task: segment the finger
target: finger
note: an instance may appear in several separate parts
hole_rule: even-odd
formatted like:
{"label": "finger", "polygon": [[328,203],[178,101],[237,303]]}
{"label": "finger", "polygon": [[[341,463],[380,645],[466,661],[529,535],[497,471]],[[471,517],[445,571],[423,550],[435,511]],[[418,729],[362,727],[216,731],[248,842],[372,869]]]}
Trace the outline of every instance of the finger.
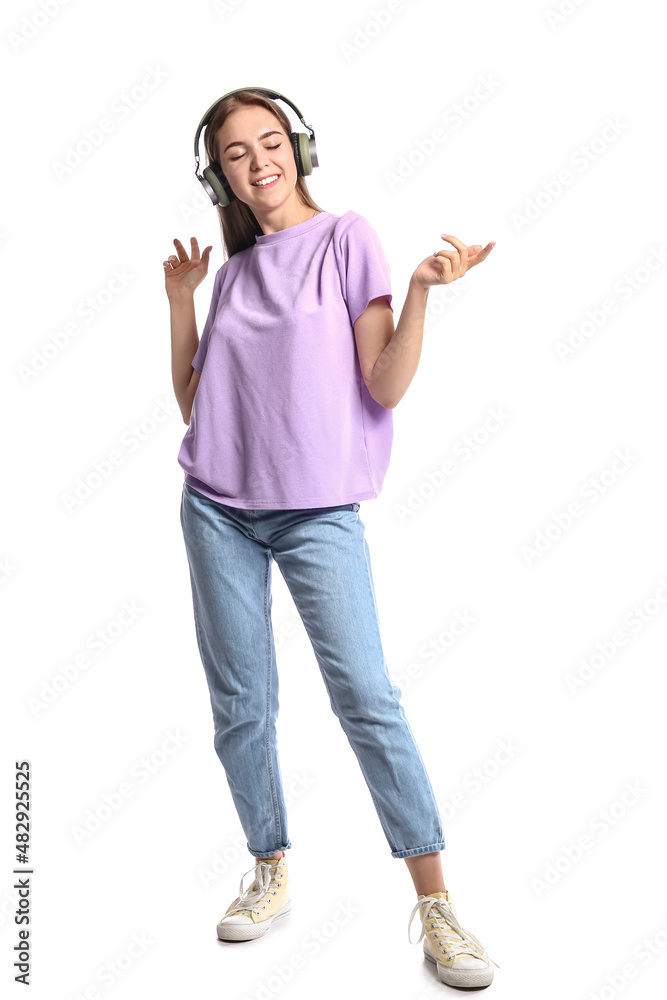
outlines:
{"label": "finger", "polygon": [[441,238],[446,240],[451,243],[459,250],[466,249],[466,245],[462,241],[455,237],[450,234],[441,234]]}
{"label": "finger", "polygon": [[191,240],[192,260],[200,260],[200,253],[196,237],[192,236]]}
{"label": "finger", "polygon": [[448,260],[449,264],[449,270],[447,273],[452,275],[455,278],[460,276],[462,270],[461,255],[458,251],[441,251],[435,252],[434,257],[442,257]]}
{"label": "finger", "polygon": [[180,262],[187,262],[189,259],[188,255],[181,241],[176,238],[173,241],[175,245],[178,254],[178,258]]}
{"label": "finger", "polygon": [[441,259],[438,263],[441,269],[441,279],[444,275],[444,282],[446,283],[453,280],[452,260],[450,259],[449,255],[443,255]]}
{"label": "finger", "polygon": [[482,250],[476,254],[474,261],[470,262],[469,266],[473,266],[483,261],[489,254],[495,245],[495,243],[491,242]]}
{"label": "finger", "polygon": [[456,247],[459,253],[459,258],[458,265],[454,264],[454,276],[459,277],[466,272],[468,249],[467,245],[457,238],[450,234],[441,234],[441,238],[445,239]]}

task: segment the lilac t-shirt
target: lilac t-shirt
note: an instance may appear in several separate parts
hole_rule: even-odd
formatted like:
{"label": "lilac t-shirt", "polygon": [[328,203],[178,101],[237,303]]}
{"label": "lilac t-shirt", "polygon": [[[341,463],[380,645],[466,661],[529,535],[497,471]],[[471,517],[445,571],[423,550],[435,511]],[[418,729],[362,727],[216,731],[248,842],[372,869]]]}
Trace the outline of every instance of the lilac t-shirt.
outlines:
{"label": "lilac t-shirt", "polygon": [[211,499],[233,507],[249,509],[293,509],[345,504],[378,496],[388,467],[393,436],[392,412],[371,398],[360,371],[353,325],[373,298],[386,295],[391,307],[390,269],[376,233],[365,217],[352,210],[339,217],[327,211],[281,231],[257,236],[255,244],[227,259],[216,274],[209,313],[192,366],[201,373],[188,428],[177,456],[188,484]]}

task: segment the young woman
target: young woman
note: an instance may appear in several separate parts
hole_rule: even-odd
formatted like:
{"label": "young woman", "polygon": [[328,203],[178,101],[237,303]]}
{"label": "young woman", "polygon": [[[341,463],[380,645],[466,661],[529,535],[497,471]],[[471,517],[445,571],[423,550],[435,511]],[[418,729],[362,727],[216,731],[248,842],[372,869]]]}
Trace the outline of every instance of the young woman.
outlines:
{"label": "young woman", "polygon": [[198,340],[193,301],[194,290],[207,275],[211,245],[201,253],[193,236],[190,253],[174,238],[176,253],[163,262],[170,306],[173,386],[187,429],[177,460],[185,471],[180,514],[191,579],[196,635],[213,709],[214,740],[255,865],[253,883],[232,902],[217,927],[218,938],[239,941],[258,937],[291,908],[285,851],[291,847],[277,749],[278,677],[271,619],[271,570],[275,558],[312,643],[332,707],[356,755],[393,856],[405,859],[418,896],[408,927],[420,912],[424,952],[448,985],[485,986],[493,979],[492,961],[475,936],[461,927],[443,879],[440,854],[445,847],[441,819],[430,780],[384,659],[366,531],[359,514],[360,500],[378,497],[388,465],[393,432],[392,411],[407,390],[418,366],[429,287],[454,281],[488,256],[494,244],[467,246],[453,236],[442,236],[456,248],[428,256],[414,270],[398,325],[394,328],[389,268],[377,235],[365,217],[352,210],[340,216],[319,208],[310,195],[290,138],[291,124],[280,106],[260,91],[246,88],[222,99],[205,130],[207,159],[219,167],[232,191],[230,204],[217,206],[228,258],[216,273],[208,319]]}

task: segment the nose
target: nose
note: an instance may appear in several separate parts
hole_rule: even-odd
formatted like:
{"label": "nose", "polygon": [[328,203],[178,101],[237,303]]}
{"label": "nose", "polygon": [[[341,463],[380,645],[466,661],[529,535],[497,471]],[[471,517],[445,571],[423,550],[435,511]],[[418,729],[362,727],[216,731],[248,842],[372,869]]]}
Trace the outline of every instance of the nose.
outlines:
{"label": "nose", "polygon": [[251,150],[250,161],[251,159],[251,166],[254,168],[261,168],[266,162],[266,158],[262,154],[264,153],[264,149],[261,146],[260,148]]}

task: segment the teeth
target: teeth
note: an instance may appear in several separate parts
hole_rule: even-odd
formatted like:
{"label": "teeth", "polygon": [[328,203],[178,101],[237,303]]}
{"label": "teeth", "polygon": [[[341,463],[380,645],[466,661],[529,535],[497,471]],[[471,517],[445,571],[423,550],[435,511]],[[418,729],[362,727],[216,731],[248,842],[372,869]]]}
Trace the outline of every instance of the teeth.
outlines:
{"label": "teeth", "polygon": [[269,183],[271,183],[277,179],[278,175],[274,175],[271,177],[267,178],[262,181],[258,182],[253,182],[253,186],[264,186]]}

